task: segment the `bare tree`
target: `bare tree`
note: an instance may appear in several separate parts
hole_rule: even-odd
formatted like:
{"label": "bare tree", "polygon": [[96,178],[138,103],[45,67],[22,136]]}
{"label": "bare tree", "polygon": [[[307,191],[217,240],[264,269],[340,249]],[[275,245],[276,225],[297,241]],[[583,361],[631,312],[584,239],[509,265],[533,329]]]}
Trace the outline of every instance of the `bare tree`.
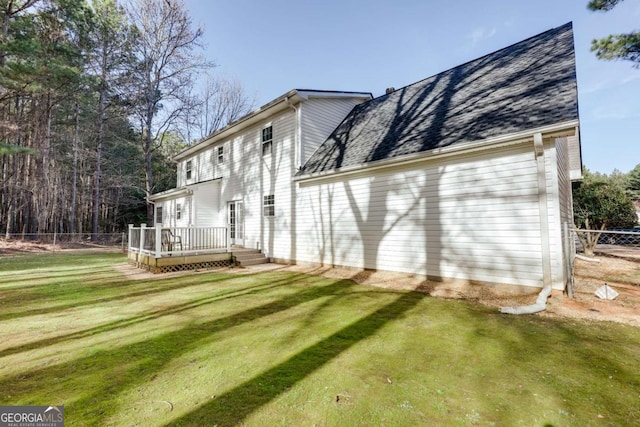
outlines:
{"label": "bare tree", "polygon": [[[133,89],[136,93],[134,114],[139,127],[145,160],[145,189],[147,196],[154,192],[154,182],[152,164],[152,153],[162,143],[160,136],[175,124],[183,109],[190,105],[189,94],[194,83],[196,72],[213,67],[212,63],[206,61],[198,52],[201,47],[200,40],[203,34],[202,28],[194,28],[190,17],[183,2],[179,0],[132,0],[129,9],[130,19],[136,30],[137,40],[132,49],[138,64],[134,74]],[[153,223],[153,206],[147,204],[147,221]]]}
{"label": "bare tree", "polygon": [[202,111],[200,116],[201,128],[205,136],[231,123],[252,111],[255,107],[255,98],[249,98],[246,94],[243,86],[237,79],[227,79],[223,77],[209,77],[202,93]]}
{"label": "bare tree", "polygon": [[184,110],[180,118],[181,126],[180,131],[185,141],[190,142],[203,138],[248,114],[256,107],[255,97],[248,96],[241,82],[235,78],[207,75],[203,85],[199,91],[194,88],[195,94],[190,96],[190,108]]}

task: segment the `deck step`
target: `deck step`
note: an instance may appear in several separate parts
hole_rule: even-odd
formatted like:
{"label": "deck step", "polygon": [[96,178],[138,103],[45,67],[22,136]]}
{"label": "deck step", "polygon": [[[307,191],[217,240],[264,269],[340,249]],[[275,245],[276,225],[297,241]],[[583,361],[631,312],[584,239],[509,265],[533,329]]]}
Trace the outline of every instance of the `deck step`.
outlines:
{"label": "deck step", "polygon": [[235,258],[237,263],[242,267],[267,263],[270,261],[261,251],[257,250],[253,250],[241,249],[243,250],[233,251],[233,255]]}

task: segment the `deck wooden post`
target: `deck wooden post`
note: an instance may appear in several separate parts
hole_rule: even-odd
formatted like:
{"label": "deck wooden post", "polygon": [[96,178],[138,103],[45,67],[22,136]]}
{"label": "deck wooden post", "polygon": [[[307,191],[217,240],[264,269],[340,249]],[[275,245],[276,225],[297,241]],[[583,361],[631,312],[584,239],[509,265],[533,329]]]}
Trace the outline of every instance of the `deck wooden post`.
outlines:
{"label": "deck wooden post", "polygon": [[160,223],[156,223],[155,226],[155,253],[154,257],[156,258],[160,258],[161,256],[161,238],[162,224]]}
{"label": "deck wooden post", "polygon": [[146,224],[144,223],[142,223],[140,227],[140,247],[139,249],[140,253],[143,253],[144,247],[145,234]]}
{"label": "deck wooden post", "polygon": [[230,230],[230,226],[231,225],[227,224],[226,229],[226,249],[229,254],[231,251],[231,247]]}

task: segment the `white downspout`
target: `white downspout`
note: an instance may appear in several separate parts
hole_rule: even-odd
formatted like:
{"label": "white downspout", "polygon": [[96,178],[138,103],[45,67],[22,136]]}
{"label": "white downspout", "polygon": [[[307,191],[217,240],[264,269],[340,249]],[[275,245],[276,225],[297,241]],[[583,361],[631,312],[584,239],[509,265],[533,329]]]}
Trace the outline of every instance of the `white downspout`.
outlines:
{"label": "white downspout", "polygon": [[548,209],[546,182],[546,173],[543,138],[541,132],[534,134],[534,153],[536,158],[538,183],[539,207],[541,237],[541,241],[543,276],[543,287],[536,300],[535,304],[524,306],[503,307],[499,309],[501,313],[512,314],[532,314],[542,311],[546,309],[547,300],[551,294],[552,290],[551,269],[549,228]]}
{"label": "white downspout", "polygon": [[298,170],[302,165],[302,148],[300,132],[300,123],[299,125],[300,117],[300,108],[295,106],[290,102],[289,97],[285,97],[285,102],[289,108],[293,109],[295,113],[294,128],[294,144],[295,158],[294,158],[296,170]]}

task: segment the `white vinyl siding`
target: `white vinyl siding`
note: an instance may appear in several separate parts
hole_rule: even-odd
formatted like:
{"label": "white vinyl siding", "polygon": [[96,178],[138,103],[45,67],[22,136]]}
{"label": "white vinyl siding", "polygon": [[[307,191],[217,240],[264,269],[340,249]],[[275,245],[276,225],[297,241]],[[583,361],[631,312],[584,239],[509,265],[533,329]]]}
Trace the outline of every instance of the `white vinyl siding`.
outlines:
{"label": "white vinyl siding", "polygon": [[[190,157],[179,162],[177,166],[177,188],[211,180],[222,176],[224,170],[228,159],[228,154],[226,144],[219,144],[197,153]],[[186,180],[187,162],[192,162],[192,179]],[[218,148],[223,147],[223,162],[219,162]]]}
{"label": "white vinyl siding", "polygon": [[299,190],[297,243],[300,261],[405,272],[438,277],[532,286],[542,286],[542,262],[540,216],[538,201],[537,169],[532,146],[528,146],[431,162],[418,166],[408,166],[369,173],[373,176],[346,176],[341,179],[302,183]]}
{"label": "white vinyl siding", "polygon": [[[563,289],[567,279],[566,277],[563,244],[564,223],[573,224],[573,214],[570,171],[569,166],[571,148],[567,137],[545,141],[545,167],[546,173],[549,234],[549,246],[551,261],[553,289]],[[576,252],[573,245],[569,248],[571,253]]]}
{"label": "white vinyl siding", "polygon": [[317,98],[310,98],[308,101],[301,104],[301,122],[302,130],[301,135],[302,139],[300,160],[303,165],[309,158],[330,135],[353,108],[365,100],[352,98],[331,99]]}
{"label": "white vinyl siding", "polygon": [[[225,150],[225,168],[221,168],[219,219],[225,224],[227,220],[227,205],[229,201],[244,201],[244,227],[245,233],[244,246],[262,249],[268,256],[287,260],[291,258],[291,199],[293,170],[295,115],[291,109],[270,118],[268,123],[273,127],[273,150],[271,155],[262,157],[262,133],[265,123],[250,127],[229,138]],[[277,202],[274,217],[263,217],[263,204],[265,195],[273,195]]]}
{"label": "white vinyl siding", "polygon": [[579,135],[575,135],[567,138],[567,145],[568,166],[570,173],[570,180],[582,180],[582,172],[581,149],[580,144]]}
{"label": "white vinyl siding", "polygon": [[192,225],[198,227],[209,227],[220,226],[224,225],[218,220],[220,208],[220,180],[208,181],[196,185],[192,187],[193,194],[192,199],[192,206],[193,212]]}
{"label": "white vinyl siding", "polygon": [[[165,200],[156,202],[156,212],[159,207],[162,207],[162,225],[166,227],[187,227],[189,224],[191,200],[191,196],[181,196],[174,199]],[[180,205],[180,218],[177,217],[177,205]]]}
{"label": "white vinyl siding", "polygon": [[[566,223],[569,227],[573,227],[573,213],[571,183],[569,164],[570,160],[569,153],[570,148],[568,138],[561,138],[556,140],[555,150],[556,154],[557,182],[558,193],[557,206],[558,211],[560,232],[556,237],[561,242],[557,245],[561,252],[557,258],[557,264],[556,268],[558,272],[554,282],[561,282],[566,284],[569,274],[566,270],[566,265],[565,252],[568,252],[572,258],[575,254],[575,244],[570,238],[567,240],[564,234]],[[565,245],[568,246],[565,251]]]}

